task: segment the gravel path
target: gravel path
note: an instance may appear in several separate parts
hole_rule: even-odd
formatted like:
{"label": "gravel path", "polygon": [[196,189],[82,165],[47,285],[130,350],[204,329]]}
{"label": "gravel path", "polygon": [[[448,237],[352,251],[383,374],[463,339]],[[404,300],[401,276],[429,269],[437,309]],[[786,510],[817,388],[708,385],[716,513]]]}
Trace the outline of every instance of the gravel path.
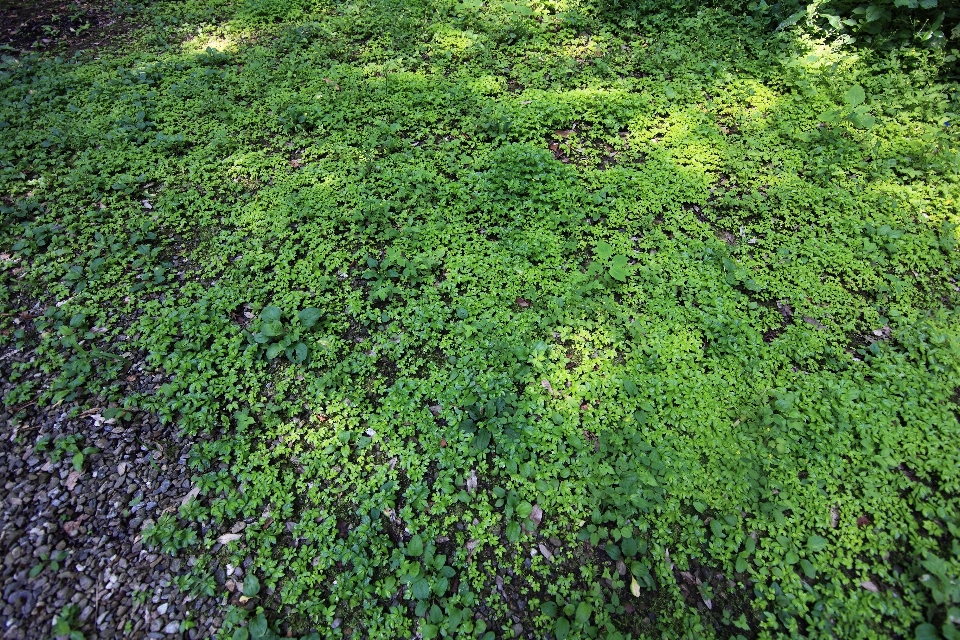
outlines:
{"label": "gravel path", "polygon": [[[145,521],[158,518],[165,510],[176,510],[191,489],[190,470],[185,466],[192,442],[182,439],[174,427],[161,425],[155,417],[141,412],[122,422],[104,419],[94,400],[87,404],[93,408],[68,418],[77,405],[38,408],[34,405],[21,409],[0,406],[0,546],[2,594],[0,605],[0,638],[51,638],[54,618],[69,604],[75,613],[73,629],[79,629],[87,638],[166,637],[207,638],[220,626],[226,602],[213,598],[190,598],[172,585],[175,577],[188,571],[192,559],[184,554],[175,558],[144,548],[140,534]],[[70,454],[53,463],[49,452],[34,451],[39,438],[46,435],[52,441],[69,434],[83,436],[81,447],[94,446],[100,450],[85,457],[81,473],[75,472]],[[11,388],[8,362],[25,356],[9,350],[0,354],[0,397]],[[143,387],[154,388],[161,380],[155,376],[127,375],[132,392]],[[180,623],[189,619],[197,626],[185,630]]]}

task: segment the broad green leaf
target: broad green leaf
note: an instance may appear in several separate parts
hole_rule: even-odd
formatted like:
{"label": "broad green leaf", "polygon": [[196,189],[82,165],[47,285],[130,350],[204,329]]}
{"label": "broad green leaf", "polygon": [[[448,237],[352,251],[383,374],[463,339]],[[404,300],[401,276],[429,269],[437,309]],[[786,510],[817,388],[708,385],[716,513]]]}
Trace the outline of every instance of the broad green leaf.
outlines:
{"label": "broad green leaf", "polygon": [[747,571],[748,567],[747,561],[743,554],[739,554],[736,561],[735,566],[735,570],[740,573]]}
{"label": "broad green leaf", "polygon": [[822,550],[828,546],[828,542],[824,537],[813,535],[808,538],[807,545],[809,549],[813,552],[817,552]]}
{"label": "broad green leaf", "polygon": [[425,578],[419,578],[411,585],[412,593],[415,598],[419,600],[425,600],[431,595],[431,585]]}
{"label": "broad green leaf", "polygon": [[413,536],[407,546],[407,555],[415,557],[421,556],[424,550],[422,537],[418,534]]}
{"label": "broad green leaf", "polygon": [[320,309],[313,307],[304,309],[298,313],[298,318],[301,324],[306,328],[311,328],[315,325],[322,315],[322,313]]}
{"label": "broad green leaf", "polygon": [[561,617],[556,620],[554,627],[554,635],[557,640],[564,640],[568,637],[570,630],[570,622],[565,618]]}
{"label": "broad green leaf", "polygon": [[855,127],[866,130],[872,128],[875,124],[875,119],[871,114],[863,112],[854,112],[849,118]]}
{"label": "broad green leaf", "polygon": [[272,344],[267,348],[266,357],[271,360],[277,357],[281,353],[285,350],[284,344],[276,343]]}
{"label": "broad green leaf", "polygon": [[590,605],[585,602],[581,601],[576,608],[575,621],[582,625],[587,623],[591,617],[592,611]]}
{"label": "broad green leaf", "polygon": [[852,108],[861,105],[865,100],[865,93],[863,87],[859,85],[854,85],[848,89],[844,95],[844,99],[848,106]]}
{"label": "broad green leaf", "polygon": [[264,323],[275,322],[280,322],[282,313],[280,308],[275,306],[267,306],[261,311],[260,318]]}
{"label": "broad green leaf", "polygon": [[597,244],[595,250],[596,256],[599,261],[605,262],[613,255],[613,247],[605,241],[600,240]]}
{"label": "broad green leaf", "polygon": [[636,555],[639,547],[637,540],[633,538],[628,538],[623,539],[621,543],[621,548],[624,556],[631,557]]}
{"label": "broad green leaf", "polygon": [[306,344],[302,342],[298,342],[294,348],[294,352],[296,357],[296,362],[302,362],[306,361],[308,353],[308,349]]}
{"label": "broad green leaf", "polygon": [[940,636],[935,625],[928,623],[921,623],[915,630],[915,636],[916,640],[939,640]]}
{"label": "broad green leaf", "polygon": [[439,633],[439,627],[433,624],[425,624],[421,626],[420,633],[423,640],[431,640],[437,637]]}
{"label": "broad green leaf", "polygon": [[719,537],[723,537],[723,526],[721,522],[717,519],[713,519],[710,523],[710,527],[712,532],[714,536]]}
{"label": "broad green leaf", "polygon": [[521,532],[521,528],[518,522],[512,521],[506,525],[505,534],[509,542],[514,543],[518,541],[520,537]]}
{"label": "broad green leaf", "polygon": [[266,636],[268,629],[267,621],[263,613],[259,613],[248,625],[248,629],[253,640],[257,640]]}
{"label": "broad green leaf", "polygon": [[260,333],[268,337],[275,337],[284,335],[286,332],[282,325],[279,321],[270,321],[263,324],[260,329]]}
{"label": "broad green leaf", "polygon": [[247,573],[242,584],[242,591],[243,595],[249,598],[257,596],[260,590],[260,584],[258,578],[252,573]]}
{"label": "broad green leaf", "polygon": [[516,507],[516,512],[518,516],[522,519],[529,517],[532,512],[532,506],[528,501],[524,501],[519,503]]}

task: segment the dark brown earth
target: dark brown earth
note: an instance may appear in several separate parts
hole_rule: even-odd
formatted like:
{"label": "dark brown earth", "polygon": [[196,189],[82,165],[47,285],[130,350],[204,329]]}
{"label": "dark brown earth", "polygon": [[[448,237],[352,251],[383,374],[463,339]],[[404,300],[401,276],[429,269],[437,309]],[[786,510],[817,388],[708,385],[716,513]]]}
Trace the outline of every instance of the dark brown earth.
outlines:
{"label": "dark brown earth", "polygon": [[26,51],[70,53],[86,49],[93,49],[116,42],[135,28],[135,13],[129,3],[85,0],[0,0],[0,53],[15,55]]}

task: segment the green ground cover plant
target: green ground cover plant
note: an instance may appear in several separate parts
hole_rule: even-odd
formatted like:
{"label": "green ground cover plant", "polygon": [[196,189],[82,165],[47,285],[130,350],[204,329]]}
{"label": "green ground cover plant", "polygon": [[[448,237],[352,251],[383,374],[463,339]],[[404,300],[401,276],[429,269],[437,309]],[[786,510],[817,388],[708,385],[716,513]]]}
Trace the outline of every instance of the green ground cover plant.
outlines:
{"label": "green ground cover plant", "polygon": [[[179,588],[230,597],[223,637],[516,637],[588,638],[957,637],[960,633],[960,295],[960,149],[953,24],[937,24],[940,35],[865,46],[812,10],[780,26],[727,6],[638,11],[566,0],[191,1],[140,6],[139,45],[65,55],[5,55],[0,66],[0,341],[32,352],[6,404],[68,402],[95,388],[114,410],[152,410],[190,435],[207,434],[190,453],[197,495],[146,529],[144,543],[193,560]],[[123,398],[114,385],[136,359],[165,377],[153,392]],[[233,594],[213,579],[214,566],[245,566],[246,576]],[[82,468],[85,443],[61,440],[45,446]],[[69,633],[73,613],[63,613],[57,631]]]}

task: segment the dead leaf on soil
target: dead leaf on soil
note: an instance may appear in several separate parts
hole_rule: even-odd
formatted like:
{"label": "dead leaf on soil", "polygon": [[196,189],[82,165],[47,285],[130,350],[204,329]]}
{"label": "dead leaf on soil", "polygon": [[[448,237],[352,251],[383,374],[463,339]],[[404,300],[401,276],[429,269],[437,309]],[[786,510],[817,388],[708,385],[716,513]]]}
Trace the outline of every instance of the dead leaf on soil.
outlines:
{"label": "dead leaf on soil", "polygon": [[227,533],[222,535],[216,540],[221,544],[226,544],[230,542],[238,540],[242,538],[241,534]]}
{"label": "dead leaf on soil", "polygon": [[475,470],[471,470],[468,478],[466,482],[466,489],[468,493],[472,495],[476,490],[478,482]]}
{"label": "dead leaf on soil", "polygon": [[538,546],[539,551],[544,557],[548,561],[552,561],[553,557],[553,554],[545,544],[541,543]]}
{"label": "dead leaf on soil", "polygon": [[189,502],[199,494],[200,488],[195,486],[182,498],[181,502],[181,506],[185,505]]}
{"label": "dead leaf on soil", "polygon": [[542,520],[543,514],[542,508],[538,504],[534,504],[531,511],[529,518],[533,523],[535,528],[539,527]]}
{"label": "dead leaf on soil", "polygon": [[879,588],[872,581],[869,580],[861,582],[861,586],[868,591],[876,593],[879,592]]}
{"label": "dead leaf on soil", "polygon": [[631,580],[631,587],[630,587],[632,595],[639,598],[641,593],[641,588],[635,577],[632,577]]}
{"label": "dead leaf on soil", "polygon": [[81,474],[75,470],[72,470],[69,474],[65,482],[65,485],[68,491],[73,492],[79,479],[81,478]]}
{"label": "dead leaf on soil", "polygon": [[80,521],[68,521],[63,523],[62,527],[64,531],[67,535],[71,537],[75,537],[79,533]]}

